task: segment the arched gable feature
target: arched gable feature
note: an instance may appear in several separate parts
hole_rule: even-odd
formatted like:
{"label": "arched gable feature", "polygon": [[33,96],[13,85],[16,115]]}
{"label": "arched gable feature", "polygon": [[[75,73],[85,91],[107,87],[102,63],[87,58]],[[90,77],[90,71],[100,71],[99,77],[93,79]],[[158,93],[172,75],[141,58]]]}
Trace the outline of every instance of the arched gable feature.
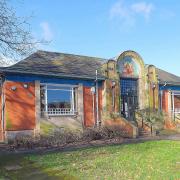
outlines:
{"label": "arched gable feature", "polygon": [[126,57],[124,57],[123,60],[119,61],[118,65],[119,69],[118,69],[121,76],[122,78],[122,76],[125,77],[138,77],[139,75],[139,73],[140,69],[139,64],[135,63],[134,59],[132,57],[128,56]]}
{"label": "arched gable feature", "polygon": [[124,51],[123,53],[118,56],[117,60],[118,70],[121,77],[122,77],[139,78],[142,74],[144,71],[144,63],[140,55],[137,53],[133,51]]}
{"label": "arched gable feature", "polygon": [[145,71],[145,67],[144,62],[140,55],[134,51],[124,51],[124,52],[120,54],[117,58],[117,69],[119,73],[119,78],[130,78],[135,79],[135,77],[138,81],[138,94],[139,108],[142,109],[146,106],[146,101],[145,103],[146,95],[146,79],[147,79]]}

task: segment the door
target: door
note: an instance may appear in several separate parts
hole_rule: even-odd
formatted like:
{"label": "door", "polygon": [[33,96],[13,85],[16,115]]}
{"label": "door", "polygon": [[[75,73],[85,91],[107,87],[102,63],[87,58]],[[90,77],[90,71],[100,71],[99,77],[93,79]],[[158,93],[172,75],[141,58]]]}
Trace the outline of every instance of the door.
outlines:
{"label": "door", "polygon": [[138,107],[138,81],[137,79],[127,78],[122,78],[120,79],[121,95],[121,114],[127,119],[131,121],[134,121],[135,119],[135,111]]}

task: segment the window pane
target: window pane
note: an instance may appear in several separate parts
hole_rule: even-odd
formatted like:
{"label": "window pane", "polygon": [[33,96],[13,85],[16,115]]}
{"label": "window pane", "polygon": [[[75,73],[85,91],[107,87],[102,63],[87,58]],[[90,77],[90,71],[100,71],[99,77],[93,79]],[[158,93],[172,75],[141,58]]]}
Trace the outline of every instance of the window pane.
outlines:
{"label": "window pane", "polygon": [[120,80],[121,90],[121,94],[124,95],[134,95],[132,96],[137,95],[137,89],[138,83],[137,85],[137,80],[131,79],[122,79]]}
{"label": "window pane", "polygon": [[71,91],[55,90],[48,90],[47,92],[48,104],[48,108],[71,108]]}

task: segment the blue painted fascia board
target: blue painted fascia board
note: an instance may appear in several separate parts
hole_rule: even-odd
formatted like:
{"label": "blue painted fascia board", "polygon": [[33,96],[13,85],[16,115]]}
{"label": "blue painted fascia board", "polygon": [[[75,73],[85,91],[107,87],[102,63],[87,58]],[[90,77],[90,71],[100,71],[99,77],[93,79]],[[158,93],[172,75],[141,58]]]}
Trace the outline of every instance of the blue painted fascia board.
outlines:
{"label": "blue painted fascia board", "polygon": [[162,90],[169,90],[180,91],[180,86],[176,85],[178,86],[173,85],[169,85],[163,86],[165,85],[159,85],[159,89]]}
{"label": "blue painted fascia board", "polygon": [[[6,73],[5,75],[5,79],[6,81],[23,82],[25,83],[29,82],[33,82],[37,80],[41,82],[39,83],[45,83],[62,84],[73,84],[71,85],[83,84],[85,86],[91,87],[95,85],[95,80],[78,79],[76,78],[61,78],[46,76],[31,75],[23,74],[16,74]],[[99,80],[99,86],[101,86],[103,81],[104,80]]]}

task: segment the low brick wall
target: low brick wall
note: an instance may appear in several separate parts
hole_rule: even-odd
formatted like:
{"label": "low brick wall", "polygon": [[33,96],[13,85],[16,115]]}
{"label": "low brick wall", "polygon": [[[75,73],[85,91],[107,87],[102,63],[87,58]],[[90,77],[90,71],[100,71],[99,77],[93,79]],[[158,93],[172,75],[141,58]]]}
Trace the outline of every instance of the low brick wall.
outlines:
{"label": "low brick wall", "polygon": [[123,118],[117,118],[114,120],[105,120],[104,122],[104,126],[110,127],[113,128],[118,128],[123,131],[124,137],[132,138],[136,138],[138,134],[138,130],[137,127],[132,124],[128,121]]}
{"label": "low brick wall", "polygon": [[171,120],[165,120],[164,128],[167,129],[173,130],[176,129],[176,125],[175,122],[174,122]]}
{"label": "low brick wall", "polygon": [[35,133],[34,135],[34,130],[21,130],[19,131],[7,131],[5,132],[6,136],[6,140],[10,141],[8,140],[14,140],[16,138],[27,137],[25,136],[31,137],[29,136],[34,137]]}

